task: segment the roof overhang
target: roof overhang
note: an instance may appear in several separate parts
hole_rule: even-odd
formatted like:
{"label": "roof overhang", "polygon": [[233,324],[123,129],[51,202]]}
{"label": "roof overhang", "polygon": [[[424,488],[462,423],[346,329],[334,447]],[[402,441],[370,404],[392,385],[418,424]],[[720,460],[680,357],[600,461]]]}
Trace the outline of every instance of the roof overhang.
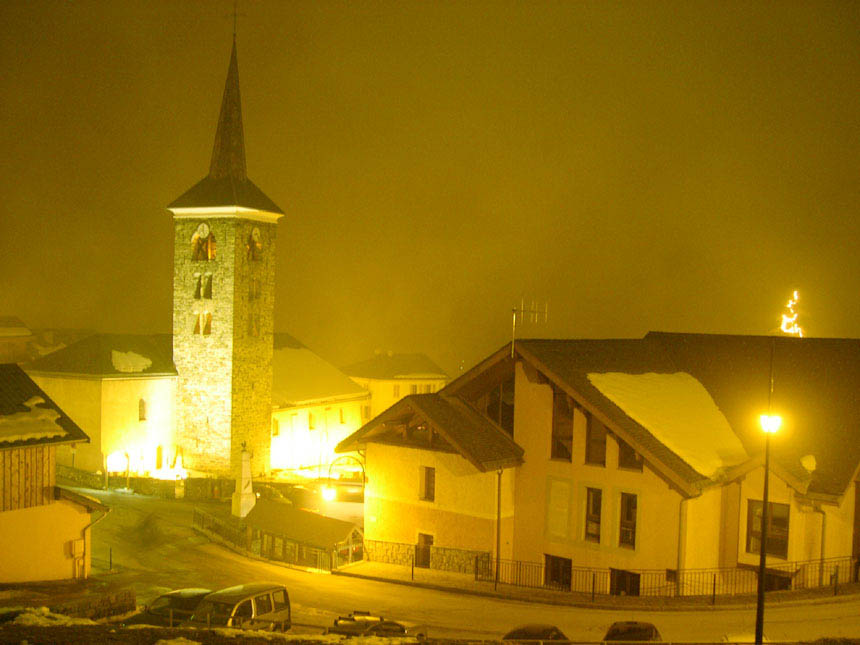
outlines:
{"label": "roof overhang", "polygon": [[277,213],[240,206],[228,206],[186,207],[178,207],[168,208],[172,213],[175,219],[197,219],[201,218],[214,219],[220,218],[241,219],[275,224],[284,214]]}
{"label": "roof overhang", "polygon": [[72,502],[86,508],[89,513],[100,511],[108,512],[111,508],[94,498],[59,486],[54,486],[54,498],[58,500],[64,500]]}

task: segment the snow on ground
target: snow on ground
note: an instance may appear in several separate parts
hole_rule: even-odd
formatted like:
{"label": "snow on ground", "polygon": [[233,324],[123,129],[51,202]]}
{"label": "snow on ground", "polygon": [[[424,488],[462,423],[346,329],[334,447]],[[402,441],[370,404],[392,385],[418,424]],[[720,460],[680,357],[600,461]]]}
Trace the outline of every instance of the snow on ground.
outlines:
{"label": "snow on ground", "polygon": [[713,478],[721,468],[737,465],[748,458],[741,443],[704,386],[690,374],[682,372],[667,374],[650,373],[635,374],[611,373],[588,373],[588,379],[597,389],[666,446],[702,475]]}
{"label": "snow on ground", "polygon": [[154,645],[202,645],[197,641],[190,640],[183,637],[176,637],[178,638],[166,639],[161,639],[155,642]]}
{"label": "snow on ground", "polygon": [[18,412],[8,415],[0,415],[0,442],[11,442],[32,439],[42,439],[65,435],[66,431],[60,426],[56,422],[60,415],[56,410],[39,406],[45,402],[41,396],[33,396],[23,404],[30,409],[26,412]]}
{"label": "snow on ground", "polygon": [[28,626],[63,626],[86,625],[97,625],[94,621],[84,618],[75,618],[60,614],[54,614],[46,607],[28,607],[11,622],[14,624]]}
{"label": "snow on ground", "polygon": [[112,349],[111,355],[111,359],[113,366],[118,372],[127,373],[137,373],[142,372],[147,369],[152,365],[152,360],[146,357],[131,351],[127,352],[120,352]]}

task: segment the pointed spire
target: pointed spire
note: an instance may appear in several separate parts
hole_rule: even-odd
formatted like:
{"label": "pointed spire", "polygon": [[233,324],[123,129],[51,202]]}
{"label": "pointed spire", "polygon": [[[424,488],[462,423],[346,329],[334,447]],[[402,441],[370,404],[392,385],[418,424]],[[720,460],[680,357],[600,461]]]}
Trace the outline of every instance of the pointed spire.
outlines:
{"label": "pointed spire", "polygon": [[234,33],[233,45],[217,128],[210,166],[209,176],[216,179],[227,177],[243,181],[246,179],[246,167],[238,72],[236,41]]}

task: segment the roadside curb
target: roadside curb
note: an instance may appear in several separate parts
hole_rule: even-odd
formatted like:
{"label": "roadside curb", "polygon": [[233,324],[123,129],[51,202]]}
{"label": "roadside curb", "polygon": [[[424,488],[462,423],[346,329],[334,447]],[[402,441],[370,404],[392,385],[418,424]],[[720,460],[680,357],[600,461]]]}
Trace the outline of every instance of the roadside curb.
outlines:
{"label": "roadside curb", "polygon": [[[457,594],[494,598],[525,603],[612,611],[625,610],[648,611],[708,611],[755,609],[755,602],[725,603],[714,605],[707,603],[696,604],[658,605],[619,602],[609,603],[598,600],[593,602],[561,597],[527,597],[523,595],[494,591],[464,588],[364,574],[341,570],[333,570],[330,574],[381,582]],[[766,602],[766,606],[805,606],[815,604],[832,604],[856,601],[860,598],[860,591],[853,593],[844,593],[838,596],[820,597],[800,599],[770,600]]]}

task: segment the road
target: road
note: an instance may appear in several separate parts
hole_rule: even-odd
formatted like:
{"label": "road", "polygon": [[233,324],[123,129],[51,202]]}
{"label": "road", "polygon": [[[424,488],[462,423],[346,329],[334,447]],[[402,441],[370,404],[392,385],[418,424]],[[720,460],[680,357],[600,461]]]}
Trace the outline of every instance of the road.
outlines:
{"label": "road", "polygon": [[[254,581],[269,580],[285,583],[291,594],[294,623],[322,627],[330,624],[335,617],[357,609],[371,610],[387,617],[425,624],[431,636],[482,639],[497,639],[516,624],[547,623],[558,625],[571,640],[600,641],[610,623],[619,620],[644,620],[656,624],[665,640],[713,642],[728,634],[751,634],[754,623],[754,610],[648,611],[626,611],[563,607],[456,594],[333,575],[309,573],[249,559],[210,542],[191,530],[191,503],[85,489],[80,491],[99,498],[114,510],[93,529],[94,573],[101,574],[111,549],[115,573],[106,574],[135,588],[140,602],[147,602],[163,590],[192,586],[217,588]],[[860,637],[860,598],[833,602],[766,607],[765,634],[771,641],[808,640],[824,637]]]}

